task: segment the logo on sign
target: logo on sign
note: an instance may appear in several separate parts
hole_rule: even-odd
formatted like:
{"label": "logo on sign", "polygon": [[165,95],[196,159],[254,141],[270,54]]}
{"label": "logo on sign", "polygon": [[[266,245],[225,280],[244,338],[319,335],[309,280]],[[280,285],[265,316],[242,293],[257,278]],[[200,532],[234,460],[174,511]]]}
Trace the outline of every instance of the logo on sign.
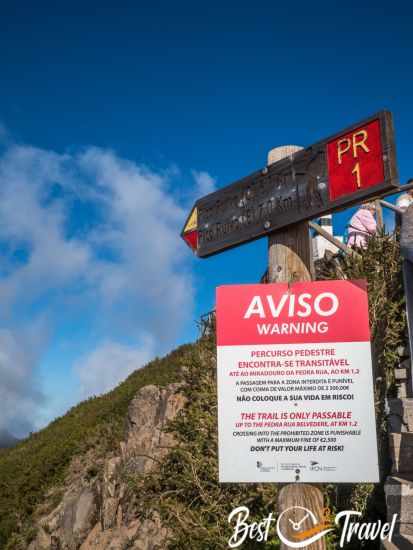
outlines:
{"label": "logo on sign", "polygon": [[334,200],[357,191],[380,184],[384,182],[384,171],[383,152],[380,121],[376,119],[369,123],[331,141],[327,145],[328,167],[330,199]]}
{"label": "logo on sign", "polygon": [[316,461],[310,461],[310,471],[319,471],[317,472],[324,471],[336,471],[337,469],[336,467],[332,466],[327,466],[323,465]]}
{"label": "logo on sign", "polygon": [[257,469],[261,472],[266,473],[270,472],[274,470],[275,470],[275,466],[268,466],[264,464],[260,461],[257,461],[256,464]]}

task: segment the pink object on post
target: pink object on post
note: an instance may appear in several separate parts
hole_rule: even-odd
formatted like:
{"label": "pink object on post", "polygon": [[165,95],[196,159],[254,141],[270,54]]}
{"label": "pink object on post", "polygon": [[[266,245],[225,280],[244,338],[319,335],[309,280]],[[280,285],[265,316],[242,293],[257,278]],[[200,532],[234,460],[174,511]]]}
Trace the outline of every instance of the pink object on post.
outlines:
{"label": "pink object on post", "polygon": [[376,233],[377,225],[375,218],[371,211],[366,208],[360,208],[353,216],[350,221],[348,233],[349,233],[348,246],[364,248],[367,246],[367,241],[369,237]]}

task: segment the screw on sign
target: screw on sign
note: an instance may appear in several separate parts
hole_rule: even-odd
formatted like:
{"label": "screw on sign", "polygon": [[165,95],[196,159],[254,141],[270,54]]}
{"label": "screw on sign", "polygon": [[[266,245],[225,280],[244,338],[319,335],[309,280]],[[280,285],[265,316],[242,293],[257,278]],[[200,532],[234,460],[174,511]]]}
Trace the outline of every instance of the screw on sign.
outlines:
{"label": "screw on sign", "polygon": [[380,184],[384,179],[384,168],[383,149],[381,137],[380,121],[376,119],[369,123],[331,141],[327,145],[330,200],[334,200],[359,190]]}

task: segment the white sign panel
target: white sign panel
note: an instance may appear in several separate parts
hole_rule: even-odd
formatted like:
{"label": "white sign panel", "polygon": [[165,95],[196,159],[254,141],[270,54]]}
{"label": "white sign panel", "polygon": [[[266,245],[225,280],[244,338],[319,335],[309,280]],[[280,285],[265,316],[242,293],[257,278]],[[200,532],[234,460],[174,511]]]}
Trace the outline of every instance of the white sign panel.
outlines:
{"label": "white sign panel", "polygon": [[379,478],[367,295],[365,281],[323,281],[298,283],[289,287],[285,284],[224,286],[217,289],[218,401],[219,425],[219,474],[221,482],[378,482]]}

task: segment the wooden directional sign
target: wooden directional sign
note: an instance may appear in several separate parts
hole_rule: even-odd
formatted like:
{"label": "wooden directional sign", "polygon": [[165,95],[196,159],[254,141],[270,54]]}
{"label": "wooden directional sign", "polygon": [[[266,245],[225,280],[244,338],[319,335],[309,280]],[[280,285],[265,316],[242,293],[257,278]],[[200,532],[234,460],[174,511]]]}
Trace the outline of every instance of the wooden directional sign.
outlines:
{"label": "wooden directional sign", "polygon": [[198,200],[189,215],[181,235],[198,257],[206,257],[253,240],[295,223],[336,211],[379,195],[398,184],[392,117],[390,112],[383,111],[335,135],[317,143]]}

